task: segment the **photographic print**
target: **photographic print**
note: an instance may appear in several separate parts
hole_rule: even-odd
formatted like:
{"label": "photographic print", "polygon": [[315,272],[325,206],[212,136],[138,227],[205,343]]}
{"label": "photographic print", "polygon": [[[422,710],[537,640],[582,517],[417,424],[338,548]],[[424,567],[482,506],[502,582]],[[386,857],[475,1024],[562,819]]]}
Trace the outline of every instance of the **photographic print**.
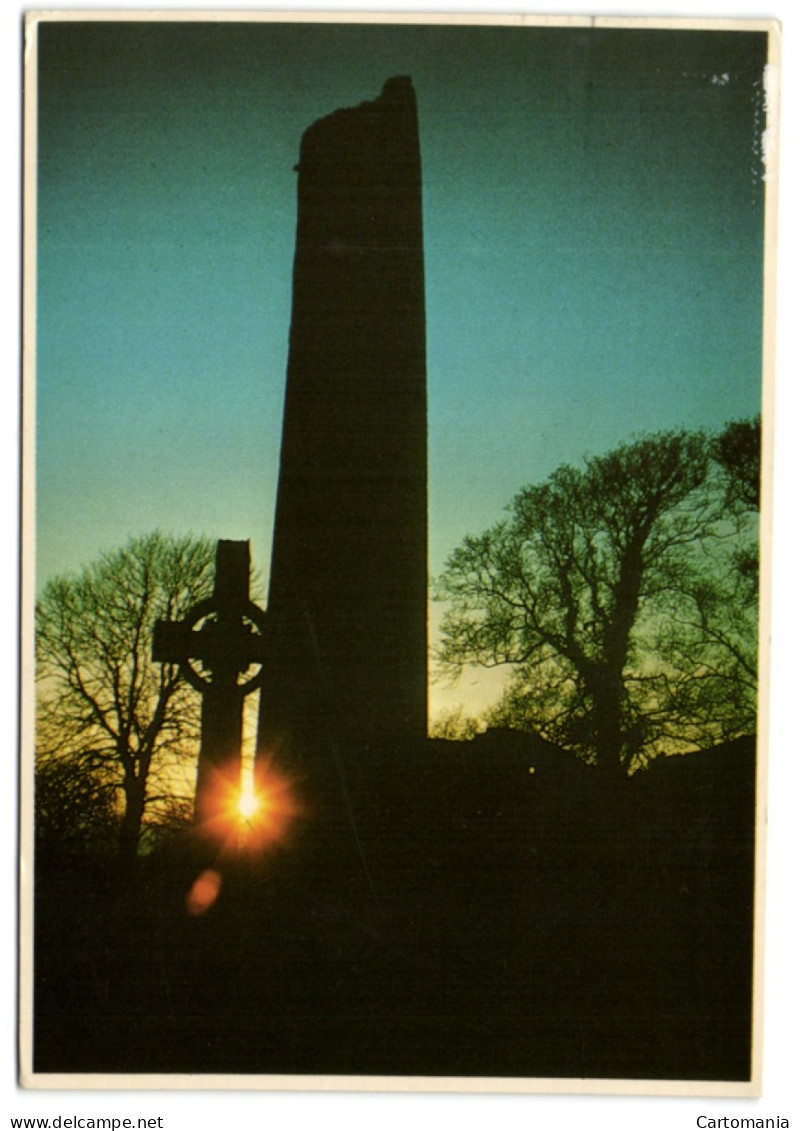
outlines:
{"label": "photographic print", "polygon": [[22,1081],[32,1087],[436,1088],[754,1095],[759,1092],[765,660],[771,413],[769,308],[778,44],[774,23],[461,17],[67,12],[30,14],[26,29],[25,589],[23,596],[23,890]]}

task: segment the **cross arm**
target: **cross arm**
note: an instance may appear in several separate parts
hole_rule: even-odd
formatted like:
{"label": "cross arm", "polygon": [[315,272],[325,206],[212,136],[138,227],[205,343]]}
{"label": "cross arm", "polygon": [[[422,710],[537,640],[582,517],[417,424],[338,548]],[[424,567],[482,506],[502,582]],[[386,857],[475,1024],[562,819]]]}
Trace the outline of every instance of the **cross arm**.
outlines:
{"label": "cross arm", "polygon": [[192,659],[199,660],[211,667],[226,665],[242,671],[252,664],[263,663],[265,659],[265,641],[262,635],[255,632],[246,624],[223,626],[212,622],[197,630],[185,622],[158,621],[154,628],[152,657],[155,662],[180,664]]}

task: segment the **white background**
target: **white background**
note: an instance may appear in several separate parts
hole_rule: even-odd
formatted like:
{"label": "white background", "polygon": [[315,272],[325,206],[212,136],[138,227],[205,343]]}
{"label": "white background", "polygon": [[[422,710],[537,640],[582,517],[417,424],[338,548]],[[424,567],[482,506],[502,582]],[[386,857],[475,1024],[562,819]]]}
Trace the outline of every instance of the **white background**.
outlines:
{"label": "white background", "polygon": [[[22,11],[11,6],[0,12],[0,124],[2,131],[0,314],[4,347],[0,383],[0,495],[2,543],[0,554],[0,715],[6,740],[0,743],[0,1055],[0,1131],[9,1127],[8,1116],[162,1116],[165,1131],[206,1131],[224,1124],[227,1131],[332,1129],[418,1131],[457,1125],[459,1131],[542,1128],[692,1129],[698,1116],[785,1117],[800,1129],[796,1079],[800,1072],[798,973],[800,946],[796,912],[800,789],[796,716],[800,709],[797,529],[800,518],[800,362],[797,355],[800,312],[797,269],[799,192],[797,119],[800,114],[800,9],[787,0],[775,5],[707,2],[669,6],[641,2],[618,7],[551,0],[540,8],[513,2],[421,2],[326,4],[272,5],[271,7],[510,13],[581,15],[779,18],[783,25],[783,45],[775,453],[775,511],[769,794],[764,1081],[761,1099],[591,1097],[401,1094],[161,1092],[37,1092],[20,1090],[16,1084],[17,728],[17,610],[20,257],[20,148]],[[50,3],[47,9],[89,8],[93,5]],[[179,9],[193,6],[164,3],[162,7]],[[127,8],[148,8],[146,4],[128,3]]]}

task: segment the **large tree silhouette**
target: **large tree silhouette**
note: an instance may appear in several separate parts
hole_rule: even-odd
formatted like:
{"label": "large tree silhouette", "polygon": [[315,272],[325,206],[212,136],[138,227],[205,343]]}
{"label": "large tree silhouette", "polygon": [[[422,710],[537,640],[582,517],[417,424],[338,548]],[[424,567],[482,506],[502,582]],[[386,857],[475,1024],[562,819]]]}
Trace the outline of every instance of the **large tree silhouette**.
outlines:
{"label": "large tree silhouette", "polygon": [[465,665],[511,665],[515,675],[490,720],[533,729],[605,769],[624,772],[654,752],[689,743],[702,744],[753,729],[755,604],[735,563],[734,546],[743,544],[740,526],[733,518],[710,440],[703,433],[675,432],[649,435],[585,462],[583,469],[561,466],[544,484],[524,488],[511,503],[509,518],[481,535],[468,537],[450,556],[436,594],[450,603],[444,619],[441,656],[445,670],[458,673]]}
{"label": "large tree silhouette", "polygon": [[128,863],[135,857],[145,823],[165,821],[180,803],[181,769],[195,752],[192,741],[197,732],[198,704],[174,665],[153,664],[150,659],[153,625],[159,618],[178,619],[198,600],[210,594],[213,585],[214,543],[208,539],[173,538],[157,533],[131,540],[123,549],[105,554],[80,574],[50,580],[36,604],[37,718],[36,750],[37,812],[41,831],[86,842],[89,830],[94,835],[113,818],[119,855]]}

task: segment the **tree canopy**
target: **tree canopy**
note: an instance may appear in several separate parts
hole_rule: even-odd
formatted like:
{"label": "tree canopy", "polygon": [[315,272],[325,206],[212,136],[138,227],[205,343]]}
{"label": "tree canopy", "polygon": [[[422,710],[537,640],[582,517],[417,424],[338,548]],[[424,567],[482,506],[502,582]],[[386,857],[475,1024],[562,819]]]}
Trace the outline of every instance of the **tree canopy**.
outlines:
{"label": "tree canopy", "polygon": [[752,466],[740,479],[748,484],[732,506],[730,492],[739,466],[730,446],[699,432],[676,431],[647,435],[587,461],[581,469],[562,465],[543,484],[523,488],[509,506],[509,517],[482,534],[465,538],[449,557],[436,594],[447,603],[440,655],[444,670],[457,674],[465,665],[509,665],[513,672],[506,694],[490,714],[490,721],[531,729],[603,768],[627,772],[659,751],[707,744],[754,730],[756,626],[755,590],[742,563],[748,505],[752,500]]}
{"label": "tree canopy", "polygon": [[761,466],[761,425],[760,416],[750,420],[731,421],[712,442],[711,450],[713,458],[721,468],[725,477],[726,501],[731,508],[748,511],[758,511],[760,506]]}
{"label": "tree canopy", "polygon": [[129,860],[134,857],[147,824],[168,822],[182,807],[180,783],[188,758],[193,757],[198,713],[196,697],[182,681],[177,666],[151,663],[152,630],[157,619],[180,619],[196,601],[210,595],[213,587],[214,543],[207,539],[169,537],[158,532],[132,540],[122,549],[105,554],[78,575],[54,578],[46,585],[36,605],[37,726],[36,731],[36,797],[38,834],[69,840],[114,830],[120,855]]}

